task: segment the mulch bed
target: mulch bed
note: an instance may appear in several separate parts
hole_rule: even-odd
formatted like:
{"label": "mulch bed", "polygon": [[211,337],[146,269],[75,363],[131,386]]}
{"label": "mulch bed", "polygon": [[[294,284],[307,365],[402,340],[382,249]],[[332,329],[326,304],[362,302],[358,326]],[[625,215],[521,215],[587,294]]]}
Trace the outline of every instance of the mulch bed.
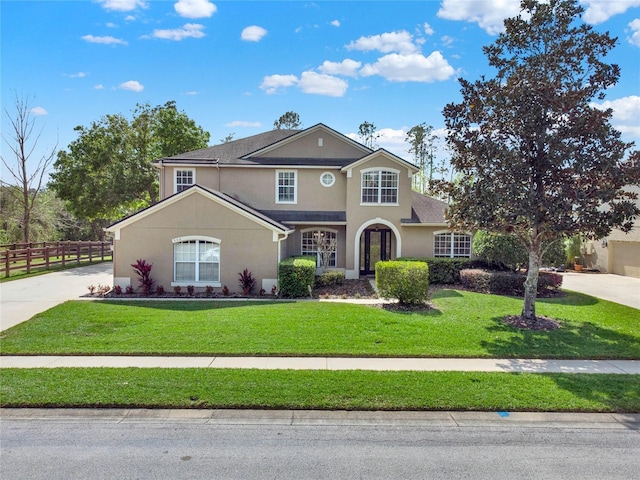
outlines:
{"label": "mulch bed", "polygon": [[532,321],[526,321],[520,316],[513,315],[509,316],[503,317],[503,321],[507,324],[515,328],[523,330],[546,331],[551,331],[560,328],[560,322],[554,319],[546,317],[538,316]]}

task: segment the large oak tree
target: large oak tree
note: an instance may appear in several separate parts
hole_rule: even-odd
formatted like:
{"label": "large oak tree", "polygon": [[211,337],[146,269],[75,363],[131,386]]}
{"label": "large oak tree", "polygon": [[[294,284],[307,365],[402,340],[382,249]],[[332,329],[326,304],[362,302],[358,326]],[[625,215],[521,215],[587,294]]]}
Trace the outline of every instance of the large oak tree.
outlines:
{"label": "large oak tree", "polygon": [[75,128],[79,137],[68,146],[68,151],[60,151],[54,166],[51,185],[61,199],[65,200],[68,209],[79,218],[88,220],[97,227],[158,201],[157,171],[152,166],[152,160],[206,147],[211,136],[183,112],[178,111],[175,102],[171,101],[161,106],[151,107],[147,104],[136,106],[131,122],[121,114],[105,115],[88,127],[80,126]]}
{"label": "large oak tree", "polygon": [[617,83],[620,73],[618,65],[605,63],[604,58],[616,45],[617,39],[596,32],[580,18],[583,9],[573,0],[522,0],[520,16],[505,20],[505,30],[492,45],[482,48],[496,74],[493,78],[482,78],[474,82],[460,79],[462,102],[448,104],[444,110],[449,144],[453,151],[452,164],[460,175],[455,182],[443,182],[442,189],[452,202],[447,216],[452,227],[474,231],[478,229],[515,235],[526,247],[529,259],[522,318],[529,323],[535,322],[535,299],[540,265],[545,250],[562,235],[582,234],[599,239],[609,234],[613,227],[628,231],[640,210],[636,207],[633,196],[624,190],[625,185],[637,183],[640,179],[639,156],[637,152],[629,153],[632,144],[622,142],[620,133],[610,124],[612,111],[594,107],[593,100],[603,100],[606,89]]}

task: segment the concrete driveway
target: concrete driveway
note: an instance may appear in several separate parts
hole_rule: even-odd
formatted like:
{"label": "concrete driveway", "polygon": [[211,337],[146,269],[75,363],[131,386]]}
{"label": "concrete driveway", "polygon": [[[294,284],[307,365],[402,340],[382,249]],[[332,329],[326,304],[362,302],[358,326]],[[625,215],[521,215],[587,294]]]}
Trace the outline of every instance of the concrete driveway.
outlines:
{"label": "concrete driveway", "polygon": [[77,299],[83,295],[89,293],[88,286],[101,284],[111,286],[113,282],[113,266],[110,261],[98,264],[53,272],[41,275],[7,282],[0,284],[0,331],[4,330],[29,319],[35,315],[68,300]]}
{"label": "concrete driveway", "polygon": [[640,279],[631,277],[610,274],[594,273],[586,273],[564,272],[562,289],[574,291],[640,309]]}

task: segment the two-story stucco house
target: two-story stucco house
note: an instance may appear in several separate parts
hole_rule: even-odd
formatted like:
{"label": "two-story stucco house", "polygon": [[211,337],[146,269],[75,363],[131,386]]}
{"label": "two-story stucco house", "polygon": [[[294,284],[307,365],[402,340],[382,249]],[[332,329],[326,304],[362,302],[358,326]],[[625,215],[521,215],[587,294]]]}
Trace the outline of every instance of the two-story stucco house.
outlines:
{"label": "two-story stucco house", "polygon": [[114,285],[136,286],[137,279],[130,265],[140,258],[153,263],[152,277],[166,289],[173,286],[220,287],[227,285],[231,291],[238,291],[238,273],[248,268],[258,280],[258,286],[269,292],[277,282],[279,261],[293,255],[318,254],[317,238],[331,239],[334,246],[328,266],[344,271],[347,279],[373,274],[376,261],[404,256],[471,256],[471,236],[448,231],[444,219],[445,203],[411,191],[411,181],[418,168],[384,149],[374,151],[322,124],[302,130],[276,130],[155,161],[159,174],[161,201],[108,227],[114,235]]}

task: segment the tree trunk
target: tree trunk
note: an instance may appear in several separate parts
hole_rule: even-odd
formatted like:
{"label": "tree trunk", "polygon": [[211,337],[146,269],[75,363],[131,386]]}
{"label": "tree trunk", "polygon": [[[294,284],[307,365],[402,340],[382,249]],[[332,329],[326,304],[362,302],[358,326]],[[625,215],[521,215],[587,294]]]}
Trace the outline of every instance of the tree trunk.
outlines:
{"label": "tree trunk", "polygon": [[533,247],[528,249],[529,251],[529,263],[527,277],[524,283],[524,303],[521,315],[522,319],[527,322],[532,322],[536,320],[535,305],[539,273],[541,258],[540,248]]}

